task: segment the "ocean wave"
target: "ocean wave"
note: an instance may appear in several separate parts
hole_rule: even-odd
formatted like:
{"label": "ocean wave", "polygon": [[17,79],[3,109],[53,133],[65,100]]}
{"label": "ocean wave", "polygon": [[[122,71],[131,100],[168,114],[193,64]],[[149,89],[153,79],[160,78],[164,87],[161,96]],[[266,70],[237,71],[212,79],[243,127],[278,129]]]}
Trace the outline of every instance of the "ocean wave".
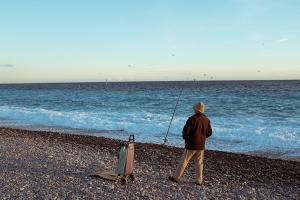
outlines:
{"label": "ocean wave", "polygon": [[[143,111],[136,111],[129,112],[114,110],[107,112],[107,110],[81,111],[52,110],[41,108],[32,108],[12,106],[0,106],[0,118],[12,121],[17,124],[24,124],[36,126],[62,127],[68,129],[92,130],[106,132],[106,136],[119,138],[124,132],[128,134],[132,133],[136,134],[139,141],[148,142],[160,143],[165,135],[171,118],[170,114],[154,113]],[[207,147],[213,149],[239,152],[256,151],[270,149],[288,149],[300,147],[300,140],[299,127],[293,127],[287,126],[285,127],[265,118],[260,118],[256,116],[252,117],[217,117],[211,116],[211,121],[213,128],[213,135],[208,142]],[[169,143],[178,146],[183,146],[181,131],[188,116],[179,115],[174,118],[170,131],[169,138]],[[125,130],[119,135],[116,133],[121,131],[111,132],[111,130]]]}

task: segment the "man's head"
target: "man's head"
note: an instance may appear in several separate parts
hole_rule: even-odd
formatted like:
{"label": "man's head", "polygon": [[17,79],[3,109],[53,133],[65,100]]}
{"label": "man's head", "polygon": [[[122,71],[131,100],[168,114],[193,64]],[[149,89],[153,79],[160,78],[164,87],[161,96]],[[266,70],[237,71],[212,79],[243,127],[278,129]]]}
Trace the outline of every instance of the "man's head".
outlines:
{"label": "man's head", "polygon": [[194,112],[197,113],[204,113],[205,109],[205,104],[202,102],[198,102],[200,103],[196,103],[193,107]]}

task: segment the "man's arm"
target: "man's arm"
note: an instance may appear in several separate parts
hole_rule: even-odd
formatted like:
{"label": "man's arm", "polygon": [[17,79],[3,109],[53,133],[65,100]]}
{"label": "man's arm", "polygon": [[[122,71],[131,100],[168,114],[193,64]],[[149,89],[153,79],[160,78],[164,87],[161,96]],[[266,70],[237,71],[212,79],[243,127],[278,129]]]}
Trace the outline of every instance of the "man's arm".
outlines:
{"label": "man's arm", "polygon": [[184,139],[185,141],[188,136],[191,130],[191,119],[190,118],[187,120],[182,132],[183,139]]}
{"label": "man's arm", "polygon": [[210,120],[208,120],[208,127],[206,135],[206,138],[210,137],[212,134],[212,130],[210,122]]}

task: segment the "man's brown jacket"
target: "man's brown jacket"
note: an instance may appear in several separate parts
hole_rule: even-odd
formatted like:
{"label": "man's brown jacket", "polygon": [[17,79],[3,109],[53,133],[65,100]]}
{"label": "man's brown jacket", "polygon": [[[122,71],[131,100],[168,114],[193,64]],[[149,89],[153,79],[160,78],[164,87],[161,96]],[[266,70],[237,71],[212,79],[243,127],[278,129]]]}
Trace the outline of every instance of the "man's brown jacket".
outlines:
{"label": "man's brown jacket", "polygon": [[183,138],[185,141],[185,148],[191,150],[204,150],[205,148],[205,140],[212,135],[212,131],[210,123],[210,121],[204,114],[200,113],[196,113],[188,119],[183,129]]}

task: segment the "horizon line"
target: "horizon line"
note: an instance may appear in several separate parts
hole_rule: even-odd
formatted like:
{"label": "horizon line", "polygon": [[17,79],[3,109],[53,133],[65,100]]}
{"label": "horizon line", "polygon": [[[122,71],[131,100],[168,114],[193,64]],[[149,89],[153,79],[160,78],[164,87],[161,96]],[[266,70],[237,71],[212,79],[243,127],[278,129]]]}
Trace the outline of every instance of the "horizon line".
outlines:
{"label": "horizon line", "polygon": [[199,80],[196,79],[192,80],[145,80],[129,81],[123,80],[125,81],[69,81],[63,82],[65,81],[49,82],[18,82],[4,83],[0,83],[0,85],[8,85],[27,84],[65,84],[84,83],[129,83],[148,82],[218,82],[223,81],[221,82],[240,81],[300,81],[300,79],[239,79],[227,80],[229,79],[221,80],[223,79],[215,80]]}

